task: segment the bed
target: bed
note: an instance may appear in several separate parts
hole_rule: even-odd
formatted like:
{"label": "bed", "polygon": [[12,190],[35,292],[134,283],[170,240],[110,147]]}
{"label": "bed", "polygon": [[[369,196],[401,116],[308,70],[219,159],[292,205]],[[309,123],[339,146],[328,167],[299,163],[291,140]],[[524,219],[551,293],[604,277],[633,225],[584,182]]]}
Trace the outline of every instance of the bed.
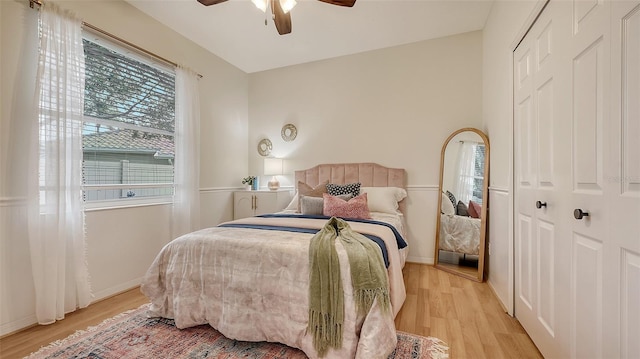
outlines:
{"label": "bed", "polygon": [[451,193],[448,191],[442,193],[441,204],[441,210],[439,232],[439,250],[457,253],[467,255],[478,255],[479,251],[481,219],[477,218],[477,212],[471,211],[474,216],[469,215],[468,207],[459,202],[454,206],[455,199],[450,199]]}
{"label": "bed", "polygon": [[439,239],[439,249],[441,250],[468,255],[479,255],[479,250],[480,233],[481,219],[475,218],[451,214],[441,214],[440,234]]}
{"label": "bed", "polygon": [[[236,220],[190,233],[173,240],[162,249],[143,278],[141,290],[151,301],[148,315],[174,319],[178,328],[209,324],[229,338],[245,341],[263,341],[278,342],[300,349],[311,358],[319,357],[307,328],[309,321],[309,243],[314,234],[327,223],[328,217],[298,214],[293,208],[278,213]],[[323,358],[386,358],[394,349],[397,341],[394,318],[402,306],[406,297],[402,271],[406,257],[406,228],[403,215],[404,199],[398,199],[397,213],[376,212],[380,193],[390,188],[405,191],[405,170],[382,167],[374,163],[326,164],[295,172],[296,191],[299,182],[311,187],[319,187],[326,182],[341,185],[358,182],[372,201],[371,222],[366,220],[347,221],[351,229],[376,239],[381,251],[386,251],[385,262],[389,288],[390,310],[384,310],[376,300],[367,312],[359,313],[355,304],[348,258],[340,243],[335,244],[340,266],[340,275],[344,291],[344,319],[342,327],[342,348],[329,350]]]}

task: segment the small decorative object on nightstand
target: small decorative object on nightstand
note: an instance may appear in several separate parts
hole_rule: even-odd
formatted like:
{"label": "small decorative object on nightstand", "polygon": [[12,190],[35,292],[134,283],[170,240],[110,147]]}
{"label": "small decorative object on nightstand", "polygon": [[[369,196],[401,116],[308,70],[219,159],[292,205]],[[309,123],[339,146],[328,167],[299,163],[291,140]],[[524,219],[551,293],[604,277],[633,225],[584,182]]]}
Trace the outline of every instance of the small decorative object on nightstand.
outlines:
{"label": "small decorative object on nightstand", "polygon": [[271,180],[268,183],[268,188],[271,190],[276,190],[280,188],[280,184],[277,178],[278,175],[282,175],[283,171],[283,160],[278,158],[264,158],[264,174],[273,176]]}
{"label": "small decorative object on nightstand", "polygon": [[246,186],[246,190],[255,190],[259,189],[257,187],[258,182],[257,180],[257,176],[250,176],[243,178],[242,183],[243,184]]}

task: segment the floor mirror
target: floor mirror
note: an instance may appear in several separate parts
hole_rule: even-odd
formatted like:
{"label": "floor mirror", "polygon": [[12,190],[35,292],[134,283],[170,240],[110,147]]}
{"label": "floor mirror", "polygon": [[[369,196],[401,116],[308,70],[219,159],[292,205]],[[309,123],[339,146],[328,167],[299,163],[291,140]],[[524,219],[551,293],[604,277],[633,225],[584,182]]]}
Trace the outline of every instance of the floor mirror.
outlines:
{"label": "floor mirror", "polygon": [[436,227],[435,256],[435,267],[480,282],[484,281],[485,240],[487,233],[489,166],[490,147],[488,137],[480,130],[473,128],[463,128],[452,133],[442,144],[438,204]]}

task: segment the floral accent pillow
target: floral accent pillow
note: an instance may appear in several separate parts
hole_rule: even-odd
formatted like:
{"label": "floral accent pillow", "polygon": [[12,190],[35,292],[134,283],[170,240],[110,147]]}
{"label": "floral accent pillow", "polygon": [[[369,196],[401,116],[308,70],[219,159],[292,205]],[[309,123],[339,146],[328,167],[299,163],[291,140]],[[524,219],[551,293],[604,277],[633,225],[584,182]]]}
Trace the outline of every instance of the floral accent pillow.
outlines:
{"label": "floral accent pillow", "polygon": [[324,203],[323,208],[323,214],[326,216],[332,216],[346,218],[371,219],[370,212],[367,203],[367,194],[364,193],[347,201],[328,194],[323,194]]}
{"label": "floral accent pillow", "polygon": [[336,196],[346,194],[350,194],[354,197],[359,196],[360,192],[361,183],[353,183],[349,184],[341,185],[330,183],[326,184],[327,192],[331,195]]}

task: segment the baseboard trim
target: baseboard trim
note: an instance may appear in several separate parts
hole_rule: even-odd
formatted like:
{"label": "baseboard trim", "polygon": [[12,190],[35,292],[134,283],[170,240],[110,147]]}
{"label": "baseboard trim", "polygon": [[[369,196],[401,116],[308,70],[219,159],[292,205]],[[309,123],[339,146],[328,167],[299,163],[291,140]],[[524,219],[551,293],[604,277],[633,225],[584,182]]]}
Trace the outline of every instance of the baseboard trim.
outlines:
{"label": "baseboard trim", "polygon": [[[0,339],[4,338],[30,328],[34,327],[38,325],[36,316],[35,314],[7,323],[2,324],[0,327]],[[139,278],[102,291],[94,295],[94,297],[99,298],[91,302],[89,306],[119,295],[136,288],[139,288],[142,278]],[[65,314],[73,313],[74,312],[69,312]]]}
{"label": "baseboard trim", "polygon": [[496,298],[498,302],[504,311],[506,313],[511,316],[511,314],[505,304],[503,303],[501,298],[497,293],[491,281],[490,280],[486,280],[486,282],[491,291]]}
{"label": "baseboard trim", "polygon": [[0,339],[4,338],[11,335],[34,326],[37,325],[37,320],[35,314],[28,316],[11,322],[5,323],[0,326]]}
{"label": "baseboard trim", "polygon": [[434,258],[418,257],[412,256],[408,256],[406,260],[407,263],[423,264],[432,265],[434,264]]}
{"label": "baseboard trim", "polygon": [[92,304],[117,295],[130,290],[136,287],[139,287],[142,281],[142,276],[110,288],[101,291],[93,294],[95,299],[91,302]]}

